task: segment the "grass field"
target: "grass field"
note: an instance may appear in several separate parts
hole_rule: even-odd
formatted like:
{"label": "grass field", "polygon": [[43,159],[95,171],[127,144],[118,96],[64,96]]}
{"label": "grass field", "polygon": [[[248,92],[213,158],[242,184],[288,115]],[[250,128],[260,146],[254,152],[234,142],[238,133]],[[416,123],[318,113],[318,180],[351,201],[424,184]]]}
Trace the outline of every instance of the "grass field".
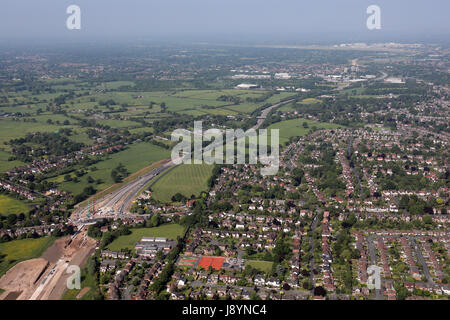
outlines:
{"label": "grass field", "polygon": [[20,167],[26,164],[23,163],[23,162],[15,160],[13,161],[8,161],[8,159],[13,155],[9,153],[1,150],[0,151],[0,172],[4,172],[14,168],[15,167]]}
{"label": "grass field", "polygon": [[304,104],[311,104],[320,103],[323,101],[318,99],[312,98],[307,98],[305,99],[304,99],[299,103]]}
{"label": "grass field", "polygon": [[213,167],[212,165],[202,164],[185,164],[175,168],[165,175],[152,186],[153,193],[152,195],[155,199],[166,202],[170,202],[173,195],[177,193],[180,193],[189,198],[193,193],[196,197],[203,191],[207,191],[207,179],[211,176]]}
{"label": "grass field", "polygon": [[[90,185],[87,180],[90,175],[95,180],[99,179],[103,182],[100,184],[91,184],[98,190],[102,190],[114,184],[114,182],[111,177],[111,171],[121,163],[126,167],[127,171],[131,174],[153,163],[170,157],[170,150],[159,147],[149,143],[142,142],[142,143],[133,144],[127,149],[117,153],[110,155],[108,159],[95,164],[87,168],[88,173],[79,179],[79,182],[76,183],[72,181],[68,182],[62,182],[59,188],[63,190],[78,194],[82,192],[84,188]],[[63,175],[50,180],[59,182],[63,181]],[[94,166],[97,170],[93,171]]]}
{"label": "grass field", "polygon": [[[91,117],[77,111],[98,109],[98,112],[105,111],[107,107],[99,106],[99,102],[112,99],[116,103],[112,107],[117,110],[120,105],[125,103],[129,105],[126,111],[114,112],[110,114],[128,117],[145,117],[150,120],[155,118],[170,117],[171,115],[161,111],[161,105],[164,101],[167,111],[196,116],[208,115],[225,115],[247,114],[267,103],[276,103],[282,99],[292,95],[292,93],[282,93],[276,94],[262,102],[254,103],[246,101],[247,98],[256,98],[266,95],[268,91],[230,90],[177,90],[150,92],[118,91],[93,92],[90,96],[81,96],[67,101],[64,107],[69,113],[73,111],[77,112],[77,117],[86,119]],[[1,111],[11,113],[20,113],[28,114],[15,121],[11,118],[0,119],[0,145],[9,140],[22,137],[31,132],[54,132],[62,127],[75,129],[72,140],[90,145],[92,142],[78,125],[77,121],[62,114],[55,114],[49,111],[43,111],[37,115],[38,108],[44,110],[48,102],[68,90],[73,90],[78,94],[93,89],[89,83],[69,80],[48,82],[56,92],[35,94],[25,90],[20,93],[10,93],[8,97],[9,105],[3,106]],[[107,125],[113,128],[144,129],[140,123],[128,120],[105,119],[96,121],[100,124]],[[109,90],[115,90],[123,86],[135,86],[132,81],[112,81],[103,83],[98,83],[96,89]],[[231,102],[217,100],[222,95],[237,97],[241,99],[242,103],[236,105]],[[0,153],[0,172],[12,168],[14,163],[4,164]],[[62,123],[67,119],[71,124],[64,127]],[[9,150],[9,146],[4,145],[5,152]],[[154,103],[153,108],[149,108],[150,102]],[[52,120],[53,124],[48,124],[47,120]]]}
{"label": "grass field", "polygon": [[[43,119],[39,122],[39,117],[35,117],[38,122],[35,123],[18,121],[13,121],[9,119],[0,119],[0,145],[12,139],[23,137],[28,133],[35,132],[56,132],[59,128],[64,127],[61,125],[52,125],[45,123],[48,118],[54,118],[49,116],[40,116],[45,117],[45,121]],[[73,128],[73,126],[64,126],[69,128]]]}
{"label": "grass field", "polygon": [[16,240],[4,243],[0,243],[0,253],[5,256],[0,264],[0,276],[1,276],[14,265],[22,261],[40,257],[48,248],[52,245],[56,238],[52,237],[43,237],[45,238],[30,239]]}
{"label": "grass field", "polygon": [[273,262],[267,261],[250,260],[246,260],[246,265],[249,265],[255,268],[264,272],[270,272],[272,268]]}
{"label": "grass field", "polygon": [[143,228],[131,229],[131,235],[121,236],[113,241],[109,246],[108,244],[108,250],[116,251],[120,251],[122,249],[130,249],[134,250],[135,243],[141,240],[142,237],[164,237],[175,240],[178,236],[182,236],[184,231],[184,227],[180,225],[176,224],[166,224],[158,227],[152,228]]}
{"label": "grass field", "polygon": [[0,215],[17,214],[23,213],[27,213],[29,211],[29,207],[22,201],[9,197],[5,195],[0,195]]}
{"label": "grass field", "polygon": [[[307,134],[312,127],[315,127],[319,129],[331,129],[342,128],[342,126],[336,124],[319,122],[300,118],[298,119],[294,119],[278,122],[270,125],[267,129],[279,129],[280,144],[284,144],[291,137],[303,136]],[[306,122],[308,126],[306,129],[303,125]]]}

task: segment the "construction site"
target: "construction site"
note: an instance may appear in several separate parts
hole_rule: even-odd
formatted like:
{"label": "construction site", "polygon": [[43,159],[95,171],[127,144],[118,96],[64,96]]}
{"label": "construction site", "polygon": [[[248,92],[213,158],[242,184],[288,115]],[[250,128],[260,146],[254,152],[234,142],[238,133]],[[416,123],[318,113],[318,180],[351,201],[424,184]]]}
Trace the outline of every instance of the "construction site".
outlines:
{"label": "construction site", "polygon": [[67,273],[68,266],[77,266],[82,267],[88,258],[94,251],[97,245],[97,241],[88,237],[86,230],[80,230],[74,235],[61,238],[55,241],[53,245],[45,251],[42,257],[21,262],[10,269],[0,280],[0,286],[4,291],[0,296],[0,300],[59,300],[67,288],[67,280],[73,273]]}

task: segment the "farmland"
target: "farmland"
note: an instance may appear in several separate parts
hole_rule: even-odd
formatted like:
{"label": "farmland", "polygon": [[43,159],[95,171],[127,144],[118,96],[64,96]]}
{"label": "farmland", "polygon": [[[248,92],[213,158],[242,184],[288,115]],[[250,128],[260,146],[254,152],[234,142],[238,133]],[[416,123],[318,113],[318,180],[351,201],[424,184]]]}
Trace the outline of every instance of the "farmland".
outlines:
{"label": "farmland", "polygon": [[152,188],[154,198],[161,201],[169,202],[174,194],[180,193],[189,198],[193,194],[197,196],[203,191],[207,191],[207,180],[211,175],[213,167],[212,165],[202,164],[184,164],[172,170],[161,178],[160,180],[156,182]]}
{"label": "farmland", "polygon": [[0,195],[0,215],[17,214],[23,213],[27,213],[29,210],[29,208],[24,201],[21,201],[10,197],[5,195]]}
{"label": "farmland", "polygon": [[63,125],[49,124],[45,123],[45,121],[33,123],[31,122],[27,122],[15,121],[8,119],[0,119],[0,145],[2,145],[10,140],[25,136],[26,133],[39,132],[56,132]]}
{"label": "farmland", "polygon": [[134,249],[135,243],[141,240],[142,237],[163,237],[175,240],[178,236],[182,236],[184,231],[184,227],[180,225],[176,224],[167,224],[152,228],[143,228],[131,229],[131,234],[129,235],[121,236],[108,245],[108,249],[114,251],[119,251],[123,249]]}
{"label": "farmland", "polygon": [[9,161],[7,160],[13,155],[9,153],[1,150],[0,151],[0,172],[3,172],[11,169],[15,167],[19,167],[24,165],[24,163],[22,162],[17,160]]}

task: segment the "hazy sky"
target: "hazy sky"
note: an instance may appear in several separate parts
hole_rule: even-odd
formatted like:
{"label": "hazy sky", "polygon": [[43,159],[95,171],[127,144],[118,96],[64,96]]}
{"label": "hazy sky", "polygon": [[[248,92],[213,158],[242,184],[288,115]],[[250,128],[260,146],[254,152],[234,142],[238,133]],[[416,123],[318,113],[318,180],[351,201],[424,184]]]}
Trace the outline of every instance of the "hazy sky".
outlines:
{"label": "hazy sky", "polygon": [[[240,40],[247,37],[279,41],[287,39],[313,41],[323,39],[345,39],[364,40],[389,38],[400,36],[413,40],[422,40],[428,37],[443,37],[450,34],[450,0],[444,0],[69,0],[0,0],[0,40],[32,38],[49,38],[78,39],[98,37],[113,38],[135,38],[144,36],[150,38],[192,38],[196,40],[207,40],[224,38]],[[366,25],[366,9],[371,3],[381,7],[381,30],[367,30]],[[81,9],[81,30],[66,30],[66,8],[72,4],[78,5]]]}

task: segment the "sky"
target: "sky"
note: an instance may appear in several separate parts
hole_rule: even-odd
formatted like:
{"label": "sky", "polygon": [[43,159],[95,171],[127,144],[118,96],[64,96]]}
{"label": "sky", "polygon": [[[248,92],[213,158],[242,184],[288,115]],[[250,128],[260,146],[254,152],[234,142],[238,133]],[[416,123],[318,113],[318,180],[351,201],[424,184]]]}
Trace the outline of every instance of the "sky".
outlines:
{"label": "sky", "polygon": [[[256,41],[277,42],[319,43],[325,41],[384,41],[394,40],[417,41],[449,38],[450,24],[448,17],[450,6],[450,0],[194,0],[1,0],[0,9],[0,40],[5,41],[25,39],[60,39],[73,40],[102,38],[113,39],[131,39],[143,37],[147,39],[191,39],[197,41],[225,41],[238,42],[252,39]],[[81,10],[81,30],[67,30],[66,21],[69,16],[66,12],[68,5],[78,5]],[[381,30],[367,30],[366,21],[369,16],[366,12],[367,7],[374,4],[381,8]]]}

